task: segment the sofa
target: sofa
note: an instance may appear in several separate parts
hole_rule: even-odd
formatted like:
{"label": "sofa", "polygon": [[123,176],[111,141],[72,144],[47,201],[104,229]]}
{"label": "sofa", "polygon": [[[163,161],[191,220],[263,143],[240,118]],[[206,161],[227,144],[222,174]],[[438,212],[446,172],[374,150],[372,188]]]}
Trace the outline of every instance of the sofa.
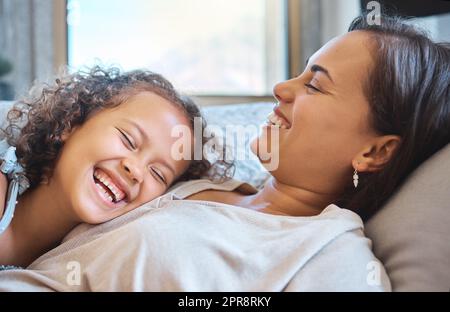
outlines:
{"label": "sofa", "polygon": [[[450,236],[450,143],[429,159],[413,172],[404,184],[379,212],[365,224],[365,233],[372,241],[374,253],[384,265],[391,281],[393,291],[450,291],[450,245],[447,240]],[[224,129],[227,125],[256,126],[262,124],[273,107],[273,103],[245,103],[221,106],[208,106],[202,108],[203,113],[210,125],[214,125]],[[248,158],[236,162],[235,178],[252,183],[256,187],[261,187],[269,176],[252,154],[247,152]],[[12,103],[0,101],[0,124],[2,128],[6,125],[5,116]],[[245,138],[247,144],[251,138]]]}

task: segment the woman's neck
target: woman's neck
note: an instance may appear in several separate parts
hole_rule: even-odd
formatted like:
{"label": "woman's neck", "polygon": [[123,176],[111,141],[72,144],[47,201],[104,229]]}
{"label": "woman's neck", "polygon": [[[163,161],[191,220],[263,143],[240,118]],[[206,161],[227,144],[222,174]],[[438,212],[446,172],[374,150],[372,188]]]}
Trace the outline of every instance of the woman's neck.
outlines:
{"label": "woman's neck", "polygon": [[245,196],[243,205],[252,208],[261,212],[284,215],[295,216],[311,216],[320,214],[323,209],[333,201],[335,197],[334,195],[318,193],[307,189],[296,187],[281,183],[272,177],[257,194],[249,196]]}
{"label": "woman's neck", "polygon": [[25,193],[20,197],[16,206],[14,217],[8,229],[0,237],[0,245],[6,248],[0,254],[0,264],[6,264],[24,266],[28,265],[39,256],[58,245],[65,235],[74,227],[79,223],[60,200],[50,188],[48,184],[41,184],[36,188]]}

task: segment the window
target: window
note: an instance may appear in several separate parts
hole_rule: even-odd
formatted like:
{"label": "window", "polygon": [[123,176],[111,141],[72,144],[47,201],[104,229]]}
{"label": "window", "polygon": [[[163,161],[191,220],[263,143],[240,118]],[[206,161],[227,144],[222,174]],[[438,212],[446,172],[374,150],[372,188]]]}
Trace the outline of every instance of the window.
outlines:
{"label": "window", "polygon": [[218,95],[263,96],[271,94],[273,85],[288,77],[286,1],[277,0],[134,0],[67,0],[68,62],[70,68],[75,70],[96,64],[117,65],[124,70],[146,68],[164,75],[179,89],[187,93],[197,95]]}

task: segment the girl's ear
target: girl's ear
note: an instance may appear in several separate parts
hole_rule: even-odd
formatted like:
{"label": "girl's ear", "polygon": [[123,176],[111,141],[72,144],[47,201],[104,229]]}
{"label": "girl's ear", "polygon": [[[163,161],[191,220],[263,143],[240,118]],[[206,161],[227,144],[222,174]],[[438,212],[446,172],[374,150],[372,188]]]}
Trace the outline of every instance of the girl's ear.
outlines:
{"label": "girl's ear", "polygon": [[78,126],[76,126],[72,127],[68,132],[68,130],[64,130],[63,134],[61,136],[61,140],[62,142],[66,142],[70,137],[78,128]]}

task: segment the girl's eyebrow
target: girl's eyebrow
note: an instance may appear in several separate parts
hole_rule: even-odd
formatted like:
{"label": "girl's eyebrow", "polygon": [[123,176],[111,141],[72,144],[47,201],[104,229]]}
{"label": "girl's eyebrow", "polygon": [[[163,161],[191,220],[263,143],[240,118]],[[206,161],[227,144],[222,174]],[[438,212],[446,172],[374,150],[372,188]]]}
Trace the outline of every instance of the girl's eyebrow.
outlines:
{"label": "girl's eyebrow", "polygon": [[[151,141],[148,135],[139,124],[134,121],[134,120],[126,118],[125,121],[137,129],[140,134],[145,140],[150,141]],[[175,175],[176,177],[175,169],[163,158],[162,157],[161,162],[162,164],[170,170],[174,177]]]}
{"label": "girl's eyebrow", "polygon": [[165,167],[168,168],[171,173],[172,173],[173,177],[176,177],[176,174],[174,168],[167,162],[163,159],[162,162]]}
{"label": "girl's eyebrow", "polygon": [[127,118],[125,121],[130,124],[137,129],[139,133],[145,140],[150,141],[150,139],[148,135],[142,128],[139,124],[132,120]]}

